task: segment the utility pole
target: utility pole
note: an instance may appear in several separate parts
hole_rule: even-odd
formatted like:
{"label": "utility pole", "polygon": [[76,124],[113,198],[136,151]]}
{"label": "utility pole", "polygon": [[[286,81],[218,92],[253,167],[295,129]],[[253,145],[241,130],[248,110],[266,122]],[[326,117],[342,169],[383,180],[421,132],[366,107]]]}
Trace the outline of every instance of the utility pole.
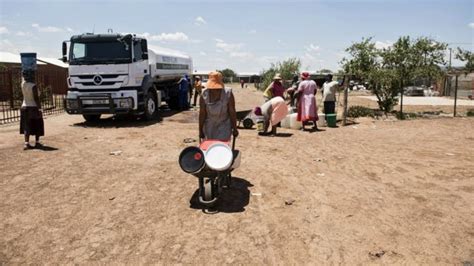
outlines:
{"label": "utility pole", "polygon": [[458,74],[456,74],[455,79],[455,94],[454,98],[455,96],[454,103],[454,115],[452,116],[456,117],[457,100],[458,84]]}
{"label": "utility pole", "polygon": [[[449,47],[449,61],[448,72],[449,74],[450,73],[452,69],[451,70],[452,66],[451,64],[452,58],[452,49],[453,48]],[[451,78],[448,74],[447,79],[448,83],[447,81],[448,89],[448,96],[452,95],[451,94]]]}
{"label": "utility pole", "polygon": [[347,122],[348,103],[348,92],[349,88],[347,85],[344,89],[344,104],[343,117],[342,126],[345,126]]}
{"label": "utility pole", "polygon": [[451,70],[452,55],[452,49],[453,48],[449,47],[449,70]]}
{"label": "utility pole", "polygon": [[400,119],[402,120],[404,119],[403,108],[403,96],[404,92],[403,85],[403,79],[404,78],[400,79],[400,88],[401,86],[400,92],[401,90],[400,97]]}

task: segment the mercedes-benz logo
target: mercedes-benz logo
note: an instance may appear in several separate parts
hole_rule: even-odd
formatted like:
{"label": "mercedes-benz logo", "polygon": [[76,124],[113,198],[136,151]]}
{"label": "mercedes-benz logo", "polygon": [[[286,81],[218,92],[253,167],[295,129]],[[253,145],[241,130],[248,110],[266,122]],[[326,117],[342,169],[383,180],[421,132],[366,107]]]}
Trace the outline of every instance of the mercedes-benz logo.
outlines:
{"label": "mercedes-benz logo", "polygon": [[100,75],[96,75],[93,77],[93,81],[95,85],[100,85],[102,82],[102,77]]}

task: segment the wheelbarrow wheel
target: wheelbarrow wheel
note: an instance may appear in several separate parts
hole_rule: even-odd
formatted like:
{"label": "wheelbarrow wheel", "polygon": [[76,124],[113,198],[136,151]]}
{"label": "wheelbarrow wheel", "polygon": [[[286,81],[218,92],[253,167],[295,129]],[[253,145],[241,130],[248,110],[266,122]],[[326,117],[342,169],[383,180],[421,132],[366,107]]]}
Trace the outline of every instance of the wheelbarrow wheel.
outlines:
{"label": "wheelbarrow wheel", "polygon": [[254,123],[253,122],[251,118],[247,118],[243,120],[243,125],[245,129],[250,129],[252,128]]}
{"label": "wheelbarrow wheel", "polygon": [[226,183],[225,181],[226,185],[226,188],[230,188],[231,187],[231,183],[232,177],[231,173],[229,173],[226,178]]}
{"label": "wheelbarrow wheel", "polygon": [[205,201],[209,201],[212,200],[212,181],[209,179],[208,179],[204,182],[203,191],[203,198]]}

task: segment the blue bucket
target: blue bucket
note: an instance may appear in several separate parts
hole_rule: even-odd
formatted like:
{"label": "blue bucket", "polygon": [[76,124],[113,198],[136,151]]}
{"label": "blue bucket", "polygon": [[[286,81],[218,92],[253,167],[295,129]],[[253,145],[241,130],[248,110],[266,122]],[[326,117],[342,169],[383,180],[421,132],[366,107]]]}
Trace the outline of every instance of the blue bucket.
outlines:
{"label": "blue bucket", "polygon": [[36,53],[20,53],[21,59],[21,66],[23,71],[33,71],[37,70],[36,55]]}

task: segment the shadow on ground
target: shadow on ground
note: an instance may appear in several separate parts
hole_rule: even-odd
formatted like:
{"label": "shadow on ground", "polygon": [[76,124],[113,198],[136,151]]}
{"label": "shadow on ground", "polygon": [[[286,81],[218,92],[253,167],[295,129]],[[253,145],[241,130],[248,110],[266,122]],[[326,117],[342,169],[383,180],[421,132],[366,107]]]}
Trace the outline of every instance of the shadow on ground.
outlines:
{"label": "shadow on ground", "polygon": [[45,145],[41,145],[41,146],[35,148],[35,149],[45,151],[55,151],[59,149],[57,148]]}
{"label": "shadow on ground", "polygon": [[162,122],[164,118],[173,116],[181,112],[181,111],[172,110],[168,109],[160,110],[156,119],[148,121],[144,119],[131,115],[116,115],[101,119],[96,122],[90,122],[86,121],[78,123],[75,123],[71,126],[80,127],[85,127],[108,128],[125,128],[129,127],[140,128],[150,126]]}
{"label": "shadow on ground", "polygon": [[[241,212],[245,211],[245,206],[249,205],[250,193],[248,188],[254,185],[244,179],[236,177],[232,177],[232,182],[230,188],[223,189],[215,206],[211,208],[212,212],[216,212],[231,213]],[[199,203],[199,189],[197,189],[192,196],[190,200],[190,208],[197,209],[202,210],[206,207]],[[196,186],[198,183],[196,179]]]}

